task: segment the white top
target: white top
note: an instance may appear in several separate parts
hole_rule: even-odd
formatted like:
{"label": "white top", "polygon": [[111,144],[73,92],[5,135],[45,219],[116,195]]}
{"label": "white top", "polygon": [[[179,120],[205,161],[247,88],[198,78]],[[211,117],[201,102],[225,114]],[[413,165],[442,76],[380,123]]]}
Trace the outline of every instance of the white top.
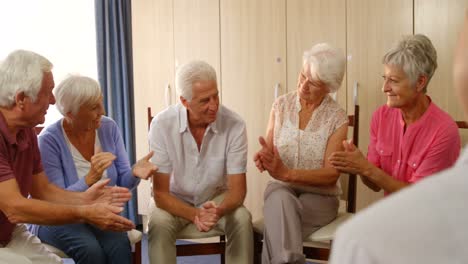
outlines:
{"label": "white top", "polygon": [[454,167],[427,178],[412,186],[388,197],[360,213],[338,229],[333,245],[333,249],[330,263],[335,264],[347,263],[352,264],[411,264],[417,263],[426,264],[455,263],[468,263],[468,230],[467,226],[468,220],[467,202],[468,198],[468,148],[465,149]]}
{"label": "white top", "polygon": [[[275,116],[274,139],[274,143],[278,150],[284,164],[291,169],[301,169],[310,170],[323,168],[325,153],[329,137],[339,128],[348,122],[346,112],[328,94],[323,100],[319,107],[315,109],[304,130],[299,130],[299,113],[302,107],[296,91],[280,96],[273,105],[273,109]],[[338,180],[336,186],[332,187],[320,187],[292,184],[281,182],[281,183],[302,191],[331,195],[341,195],[341,189]]]}
{"label": "white top", "polygon": [[[63,127],[63,119],[62,121],[62,127],[63,133],[65,137],[67,145],[70,150],[77,172],[78,179],[80,179],[86,176],[90,170],[91,168],[91,163],[83,157],[79,151],[70,141]],[[101,144],[98,135],[97,131],[96,129],[95,142],[95,150],[97,149],[101,149]],[[105,170],[102,175],[101,180],[106,179],[107,177],[107,170]]]}
{"label": "white top", "polygon": [[199,206],[214,196],[226,190],[226,175],[246,173],[247,159],[247,139],[245,123],[240,116],[220,104],[215,123],[211,123],[207,128],[201,144],[200,152],[188,126],[187,111],[183,105],[178,104],[169,107],[154,117],[150,126],[149,137],[150,149],[155,152],[151,161],[159,167],[158,173],[171,173],[170,186],[171,193],[192,205]]}

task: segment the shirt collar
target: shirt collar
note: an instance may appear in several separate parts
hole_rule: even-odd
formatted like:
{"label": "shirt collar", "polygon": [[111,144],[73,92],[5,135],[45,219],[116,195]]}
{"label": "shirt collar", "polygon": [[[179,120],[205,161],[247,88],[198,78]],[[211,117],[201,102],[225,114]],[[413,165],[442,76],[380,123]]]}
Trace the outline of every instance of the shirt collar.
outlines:
{"label": "shirt collar", "polygon": [[[180,105],[179,112],[179,133],[182,133],[188,130],[188,120],[187,109],[182,105]],[[217,116],[216,120],[212,123],[208,125],[207,130],[210,130],[217,134],[219,130],[218,131],[219,126],[220,118],[218,118],[221,111],[221,105],[218,110]]]}
{"label": "shirt collar", "polygon": [[25,148],[28,144],[28,142],[26,139],[26,132],[24,128],[19,129],[16,135],[16,137],[12,135],[8,128],[8,126],[5,118],[1,112],[0,113],[0,132],[2,135],[10,145],[14,145],[16,144],[21,149]]}
{"label": "shirt collar", "polygon": [[[429,100],[429,104],[428,107],[421,117],[417,120],[410,126],[414,127],[417,125],[425,122],[424,120],[429,116],[432,111],[434,111],[434,105],[432,102],[432,98],[431,100],[430,96],[426,95],[426,96]],[[403,128],[405,126],[405,122],[403,118],[403,114],[400,110],[400,124]]]}

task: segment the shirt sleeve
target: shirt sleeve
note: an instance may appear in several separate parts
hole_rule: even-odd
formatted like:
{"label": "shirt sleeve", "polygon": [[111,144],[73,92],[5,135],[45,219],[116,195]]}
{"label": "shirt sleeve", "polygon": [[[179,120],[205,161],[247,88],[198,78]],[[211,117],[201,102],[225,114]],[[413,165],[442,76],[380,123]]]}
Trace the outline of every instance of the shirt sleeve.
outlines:
{"label": "shirt sleeve", "polygon": [[15,178],[15,176],[11,167],[10,164],[8,156],[8,150],[4,142],[4,140],[2,136],[0,136],[0,182]]}
{"label": "shirt sleeve", "polygon": [[[69,151],[69,149],[62,148],[60,142],[63,139],[58,135],[48,131],[47,131],[39,136],[38,142],[45,173],[50,182],[63,189],[71,191],[84,191],[88,189],[88,186],[85,181],[85,177],[75,181],[78,177],[72,173],[76,172],[76,168],[68,166],[71,164],[73,165],[73,161],[70,154],[70,162],[64,159],[65,155],[62,151]],[[72,182],[74,184],[66,184]]]}
{"label": "shirt sleeve", "polygon": [[158,172],[170,174],[173,170],[172,163],[168,153],[166,143],[168,139],[166,134],[168,130],[163,128],[159,119],[157,115],[151,123],[150,127],[149,136],[148,135],[149,140],[150,150],[154,152],[151,162],[158,166]]}
{"label": "shirt sleeve", "polygon": [[33,150],[33,172],[32,170],[33,175],[41,172],[44,170],[42,165],[40,152],[39,150],[37,136],[34,130],[32,129],[31,128],[30,134],[31,146]]}
{"label": "shirt sleeve", "polygon": [[420,159],[418,168],[415,171],[409,180],[409,182],[416,182],[428,176],[453,166],[458,158],[460,151],[460,137],[458,129],[455,123],[451,119],[448,126],[441,126],[438,135],[434,135],[434,139],[427,153],[424,157],[417,157]]}
{"label": "shirt sleeve", "polygon": [[380,156],[377,151],[376,146],[377,142],[378,130],[379,122],[380,120],[378,111],[377,111],[373,114],[370,126],[370,141],[368,147],[367,157],[368,161],[372,163],[376,166],[380,168],[381,167],[380,160]]}
{"label": "shirt sleeve", "polygon": [[226,172],[228,175],[233,174],[237,174],[246,173],[248,145],[247,140],[246,124],[242,121],[233,129],[231,138],[229,139],[229,143],[227,151]]}

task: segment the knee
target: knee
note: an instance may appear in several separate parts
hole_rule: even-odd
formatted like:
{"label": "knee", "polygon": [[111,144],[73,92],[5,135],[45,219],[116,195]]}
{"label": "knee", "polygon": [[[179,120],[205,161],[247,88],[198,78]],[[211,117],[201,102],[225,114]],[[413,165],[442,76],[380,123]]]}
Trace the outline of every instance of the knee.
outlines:
{"label": "knee", "polygon": [[73,257],[79,260],[93,261],[95,263],[104,263],[106,257],[105,253],[103,249],[100,245],[99,243],[90,243],[81,246],[77,248],[75,253]]}
{"label": "knee", "polygon": [[175,237],[176,232],[177,232],[175,224],[176,220],[174,216],[167,212],[163,210],[156,208],[152,213],[148,225],[148,236],[151,241],[154,237],[169,236],[173,235]]}
{"label": "knee", "polygon": [[232,223],[229,224],[234,224],[234,223],[240,226],[243,226],[250,227],[252,222],[252,218],[250,213],[244,206],[240,206],[228,215],[227,216],[227,220]]}
{"label": "knee", "polygon": [[267,208],[272,207],[272,206],[277,208],[280,205],[287,203],[293,202],[295,197],[290,193],[280,188],[272,190],[264,196],[264,207]]}

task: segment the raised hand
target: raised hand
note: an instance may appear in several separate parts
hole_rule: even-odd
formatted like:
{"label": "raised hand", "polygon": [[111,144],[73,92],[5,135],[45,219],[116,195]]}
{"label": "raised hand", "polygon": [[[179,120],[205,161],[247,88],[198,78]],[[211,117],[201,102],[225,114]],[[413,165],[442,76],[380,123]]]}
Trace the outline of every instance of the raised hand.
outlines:
{"label": "raised hand", "polygon": [[279,153],[275,145],[273,148],[273,152],[262,152],[260,153],[260,157],[263,167],[269,172],[270,176],[271,176],[276,179],[282,181],[288,181],[289,179],[289,168],[286,167],[282,161]]}
{"label": "raised hand", "polygon": [[151,157],[152,157],[154,152],[152,151],[151,151],[144,157],[137,162],[133,167],[132,171],[134,176],[135,176],[142,179],[147,179],[151,176],[158,170],[157,166],[150,162]]}
{"label": "raised hand", "polygon": [[254,154],[254,160],[256,167],[260,170],[258,171],[263,172],[265,169],[262,163],[261,158],[261,153],[271,153],[271,149],[266,142],[266,141],[263,137],[259,137],[259,142],[262,147],[258,152]]}
{"label": "raised hand", "polygon": [[86,183],[90,186],[91,186],[101,179],[102,177],[103,172],[109,167],[116,158],[116,156],[109,152],[100,152],[100,150],[97,150],[95,154],[91,158],[91,166],[90,170],[86,176]]}
{"label": "raised hand", "polygon": [[128,201],[132,197],[131,192],[127,188],[123,187],[115,186],[111,187],[106,185],[110,182],[110,179],[106,179],[106,180],[98,182],[89,188],[84,192],[84,203],[86,204],[99,203],[103,203],[116,206],[121,206]]}
{"label": "raised hand", "polygon": [[135,225],[129,220],[117,214],[122,212],[123,208],[121,207],[100,203],[96,203],[91,205],[83,207],[83,215],[86,221],[87,222],[96,226],[101,229],[119,232],[129,231],[135,228]]}

